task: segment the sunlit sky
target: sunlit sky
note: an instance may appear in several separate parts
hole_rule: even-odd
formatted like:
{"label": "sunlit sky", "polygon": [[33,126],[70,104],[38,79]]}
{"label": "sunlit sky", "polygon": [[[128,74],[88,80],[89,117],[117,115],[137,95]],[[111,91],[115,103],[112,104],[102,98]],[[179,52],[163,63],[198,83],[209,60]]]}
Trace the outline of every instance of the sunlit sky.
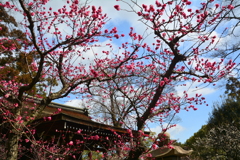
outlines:
{"label": "sunlit sky", "polygon": [[[189,138],[196,132],[200,129],[202,125],[206,124],[210,113],[212,109],[212,105],[217,102],[221,100],[220,95],[223,95],[224,91],[224,88],[218,88],[219,85],[216,85],[215,89],[209,86],[203,86],[196,89],[189,89],[189,94],[193,94],[200,93],[204,95],[206,99],[208,106],[204,105],[197,106],[198,110],[196,111],[191,110],[187,112],[187,111],[183,110],[177,115],[180,119],[176,127],[171,129],[168,131],[171,135],[171,138],[179,140],[181,142],[185,142],[185,140]],[[133,27],[138,34],[143,34],[146,30],[146,26],[139,21],[137,16],[133,13],[124,11],[130,8],[126,4],[112,0],[91,0],[89,5],[102,6],[103,12],[107,13],[110,19],[106,27],[113,28],[115,25],[118,29],[119,33],[123,33],[125,34],[129,32],[129,27]],[[61,99],[57,100],[56,102],[65,104],[77,107],[81,107],[81,103],[79,100],[75,100],[73,95],[73,97]],[[157,132],[161,132],[162,127],[155,124],[150,124],[151,131]],[[63,5],[64,1],[58,1],[58,3],[54,3],[57,1],[52,0],[49,5],[53,5],[55,7],[59,7]],[[155,2],[155,0],[137,0],[140,5],[144,3],[146,4],[150,4]],[[187,89],[180,86],[176,87],[176,91],[181,94],[183,90]],[[129,40],[127,36],[125,39],[122,39],[118,42],[114,42],[116,46],[121,43]],[[112,6],[118,4],[122,10],[118,11]],[[149,43],[151,43],[151,36],[145,40]],[[196,0],[191,7],[195,7],[194,4],[200,1]],[[187,87],[191,86],[187,83]]]}

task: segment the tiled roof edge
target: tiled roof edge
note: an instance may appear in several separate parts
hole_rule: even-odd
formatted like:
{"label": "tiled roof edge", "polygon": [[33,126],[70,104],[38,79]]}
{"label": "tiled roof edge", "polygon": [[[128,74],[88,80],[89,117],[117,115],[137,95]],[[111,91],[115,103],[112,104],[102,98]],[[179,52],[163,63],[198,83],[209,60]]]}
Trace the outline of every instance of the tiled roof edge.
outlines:
{"label": "tiled roof edge", "polygon": [[[82,108],[74,107],[67,105],[54,102],[50,102],[52,103],[48,104],[48,106],[56,108],[59,108],[68,110],[72,111],[79,112],[83,113],[88,116],[88,109],[86,108]],[[26,96],[26,98],[33,100],[34,103],[40,104],[42,99],[36,97],[30,96],[28,96],[30,95]]]}

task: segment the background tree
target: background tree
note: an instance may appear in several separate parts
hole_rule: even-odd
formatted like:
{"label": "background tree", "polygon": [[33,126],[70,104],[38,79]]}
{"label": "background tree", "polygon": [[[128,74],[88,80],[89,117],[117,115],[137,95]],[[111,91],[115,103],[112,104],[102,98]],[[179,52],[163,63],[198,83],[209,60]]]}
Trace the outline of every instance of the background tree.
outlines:
{"label": "background tree", "polygon": [[[149,75],[147,73],[143,73],[146,75],[140,75],[137,77],[130,77],[122,79],[115,79],[106,83],[105,85],[93,85],[90,90],[92,95],[87,104],[90,105],[90,111],[91,115],[96,119],[102,122],[108,122],[112,125],[116,127],[126,128],[131,129],[136,129],[135,117],[137,116],[135,112],[137,109],[140,113],[143,106],[147,105],[150,101],[148,98],[148,95],[154,92],[155,85],[160,82],[159,76]],[[165,110],[163,110],[169,114],[167,117],[160,117],[156,116],[159,112],[152,113],[149,118],[149,121],[154,122],[159,122],[160,118],[164,122],[175,123],[171,120],[175,116],[174,112],[171,112],[167,102],[161,104]],[[171,92],[176,94],[176,92],[173,85],[165,90],[163,94],[164,95]],[[145,78],[151,76],[156,81],[150,82],[143,83]],[[148,68],[145,70],[149,70],[152,68]],[[174,119],[177,120],[177,118]]]}
{"label": "background tree", "polygon": [[193,153],[191,154],[191,158],[196,159],[207,159],[205,158],[209,157],[209,148],[208,148],[204,145],[195,145],[199,138],[200,139],[205,138],[205,135],[206,137],[208,130],[209,132],[209,128],[208,125],[203,125],[195,134],[188,139],[186,141],[183,145],[183,148],[189,149],[193,149]]}
{"label": "background tree", "polygon": [[209,117],[207,124],[205,125],[197,132],[185,142],[185,146],[193,148],[194,152],[193,151],[193,156],[198,157],[202,159],[238,159],[237,155],[239,144],[240,144],[238,139],[240,135],[239,130],[240,124],[239,126],[240,107],[239,100],[237,97],[239,90],[233,86],[238,85],[238,81],[234,81],[237,79],[230,78],[231,83],[226,84],[226,92],[224,93],[229,93],[226,100],[223,100],[221,104],[217,103],[213,106],[213,110]]}
{"label": "background tree", "polygon": [[230,124],[234,125],[234,123],[236,127],[240,127],[239,125],[240,119],[239,120],[240,110],[240,105],[239,101],[235,102],[230,100],[226,100],[226,102],[223,101],[222,105],[215,105],[212,112],[210,118],[209,116],[208,125],[211,127],[218,126],[222,124]]}
{"label": "background tree", "polygon": [[1,72],[1,79],[7,80],[8,81],[14,78],[17,82],[25,84],[29,83],[31,80],[31,74],[36,74],[34,73],[29,73],[28,70],[28,64],[32,63],[34,58],[32,53],[27,54],[27,53],[21,50],[21,48],[32,45],[30,41],[28,40],[26,35],[19,28],[18,30],[18,25],[14,18],[15,17],[10,16],[7,12],[3,6],[0,6],[1,11],[0,12],[0,25],[1,29],[0,30],[1,44],[0,53],[1,51],[0,66],[2,67]]}
{"label": "background tree", "polygon": [[239,101],[240,93],[240,83],[238,79],[234,77],[229,77],[229,78],[226,84],[226,89],[225,94],[227,94],[229,100],[230,99],[234,101]]}
{"label": "background tree", "polygon": [[219,159],[228,160],[226,159],[232,160],[239,159],[240,139],[239,129],[233,124],[225,124],[223,123],[220,125],[210,129],[203,138],[198,139],[195,144],[197,147],[202,146],[206,147],[205,151],[206,155],[202,155],[202,151],[198,151],[200,152],[200,157],[210,159]]}
{"label": "background tree", "polygon": [[[15,82],[24,84],[28,84],[36,73],[35,71],[29,72],[29,69],[32,67],[28,65],[34,62],[34,53],[27,53],[20,49],[28,46],[32,46],[32,42],[27,39],[27,35],[20,29],[18,28],[19,26],[14,17],[10,15],[4,7],[0,5],[0,44],[1,42],[0,49],[1,54],[0,59],[0,68],[1,66],[0,73],[1,81],[10,81],[14,79]],[[6,158],[4,155],[6,152],[5,148],[6,144],[6,133],[7,135],[6,129],[8,129],[10,124],[5,122],[4,117],[2,114],[5,110],[1,108],[1,149],[2,147],[1,154],[1,160]],[[42,93],[41,90],[43,88],[34,86],[32,89],[27,92],[29,95],[33,95],[37,92]],[[1,85],[1,89],[4,87],[2,83]],[[1,92],[1,97],[4,96]]]}

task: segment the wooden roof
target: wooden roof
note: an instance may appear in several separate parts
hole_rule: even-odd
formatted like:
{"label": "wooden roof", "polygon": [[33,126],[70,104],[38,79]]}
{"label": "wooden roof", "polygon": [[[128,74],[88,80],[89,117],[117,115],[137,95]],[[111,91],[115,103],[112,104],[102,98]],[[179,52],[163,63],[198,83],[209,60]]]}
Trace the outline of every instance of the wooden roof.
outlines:
{"label": "wooden roof", "polygon": [[[91,119],[88,115],[88,110],[84,108],[79,108],[66,105],[53,102],[46,107],[35,122],[37,122],[35,124],[40,132],[44,132],[49,134],[47,135],[52,135],[57,131],[67,131],[76,132],[80,130],[84,133],[88,134],[91,133],[91,134],[106,135],[115,137],[119,135],[124,135],[125,138],[130,138],[127,129],[120,128],[93,121]],[[132,131],[133,135],[133,138],[136,134],[137,136],[138,131]],[[51,116],[51,120],[50,121],[45,117],[49,117],[47,116]],[[59,113],[55,114],[54,113],[58,112],[58,109],[62,109]],[[150,134],[150,132],[145,132],[146,136]],[[39,101],[34,100],[35,103],[40,103]]]}
{"label": "wooden roof", "polygon": [[158,160],[159,158],[159,160],[165,157],[171,157],[175,156],[178,157],[182,157],[190,155],[193,151],[194,150],[185,150],[179,146],[172,145],[172,148],[170,148],[167,146],[161,147],[157,149],[150,152],[152,156],[153,157],[157,159],[155,160]]}
{"label": "wooden roof", "polygon": [[[36,132],[39,137],[45,139],[50,139],[54,136],[57,139],[62,136],[67,137],[60,143],[67,143],[70,141],[82,141],[82,144],[78,144],[79,150],[94,150],[105,151],[109,148],[113,147],[116,143],[116,141],[127,142],[133,139],[134,141],[137,135],[138,131],[132,131],[132,138],[126,129],[116,127],[96,122],[92,121],[88,114],[87,109],[78,108],[60,104],[53,102],[45,108],[37,120],[34,121],[33,124],[36,128]],[[146,136],[150,134],[150,132],[145,132]],[[58,109],[61,109],[61,112],[58,112]],[[51,117],[51,120],[47,118],[47,117]]]}

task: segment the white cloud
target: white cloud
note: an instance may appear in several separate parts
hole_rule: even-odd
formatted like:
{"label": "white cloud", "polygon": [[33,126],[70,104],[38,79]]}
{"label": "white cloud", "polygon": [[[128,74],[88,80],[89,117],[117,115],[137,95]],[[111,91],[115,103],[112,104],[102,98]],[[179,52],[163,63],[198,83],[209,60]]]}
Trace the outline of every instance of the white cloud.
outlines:
{"label": "white cloud", "polygon": [[78,108],[84,108],[84,101],[80,99],[72,99],[74,100],[70,100],[65,103],[65,105],[67,105]]}
{"label": "white cloud", "polygon": [[[86,66],[86,68],[87,70],[90,65],[94,65],[94,60],[99,59],[103,59],[108,58],[110,59],[114,57],[113,53],[116,52],[121,51],[116,49],[118,49],[118,47],[108,39],[102,42],[95,43],[94,45],[86,47],[89,49],[87,49],[83,47],[80,47],[76,46],[75,50],[75,53],[71,53],[65,60],[72,62],[69,64],[74,64],[72,65],[77,66],[81,65]],[[104,51],[107,52],[109,52],[109,55],[108,55],[102,52]],[[111,48],[109,45],[107,44],[111,44]],[[76,52],[77,51],[79,51],[79,53]],[[84,50],[86,51],[83,51]]]}
{"label": "white cloud", "polygon": [[[184,127],[178,124],[174,127],[173,127],[166,131],[170,134],[171,137],[169,138],[174,139],[179,139],[179,135],[186,129]],[[162,132],[162,126],[159,125],[153,128],[150,128],[150,131],[157,133],[155,134],[157,135]],[[165,127],[168,125],[166,124],[163,126]]]}
{"label": "white cloud", "polygon": [[195,97],[196,93],[198,94],[202,94],[204,96],[212,93],[216,91],[216,89],[205,86],[197,86],[200,84],[189,82],[185,83],[185,85],[177,86],[176,85],[177,95],[180,97],[184,97],[184,91],[186,91],[188,95],[188,97]]}

